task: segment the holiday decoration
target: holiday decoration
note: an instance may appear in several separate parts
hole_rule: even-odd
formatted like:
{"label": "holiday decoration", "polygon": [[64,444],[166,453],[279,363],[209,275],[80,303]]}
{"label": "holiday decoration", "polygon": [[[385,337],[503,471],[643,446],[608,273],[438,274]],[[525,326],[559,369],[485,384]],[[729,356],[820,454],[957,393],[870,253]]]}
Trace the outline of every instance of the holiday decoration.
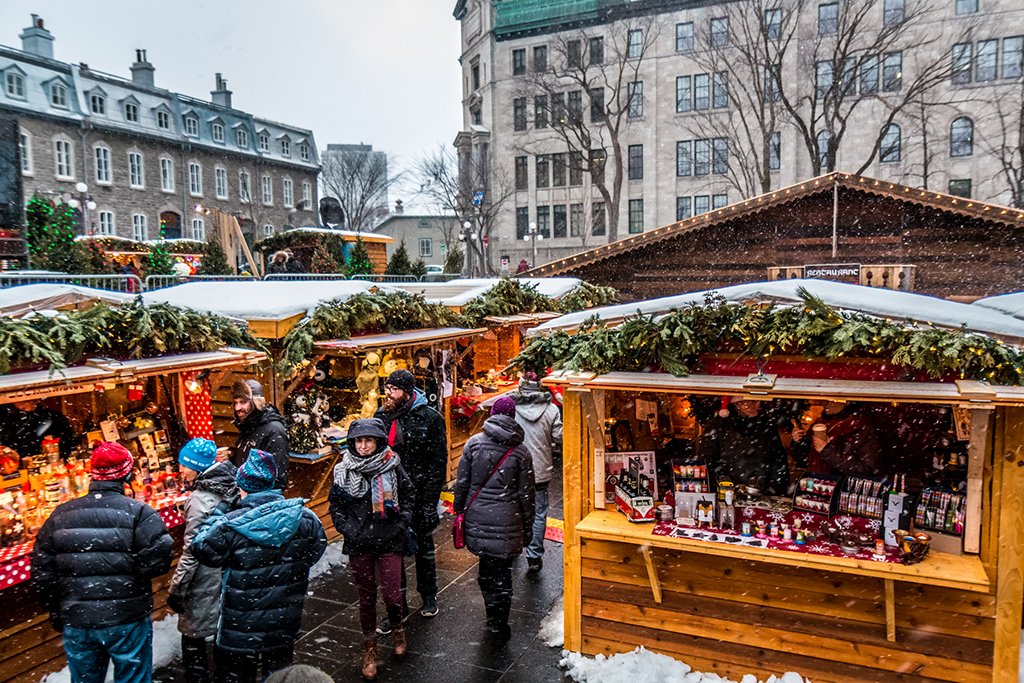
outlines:
{"label": "holiday decoration", "polygon": [[386,266],[385,274],[394,275],[409,275],[413,274],[413,265],[409,257],[404,240],[402,240],[394,251]]}
{"label": "holiday decoration", "polygon": [[310,267],[310,272],[320,274],[329,274],[341,272],[341,267],[336,256],[324,241],[317,244],[312,253]]}
{"label": "holiday decoration", "polygon": [[82,248],[75,240],[78,212],[63,202],[55,204],[37,195],[32,195],[26,207],[26,235],[33,268],[71,273],[82,273],[88,269],[88,259]]}
{"label": "holiday decoration", "polygon": [[368,274],[373,272],[373,266],[366,248],[360,236],[358,237],[352,249],[345,267],[345,274],[349,276],[360,274]]}
{"label": "holiday decoration", "polygon": [[324,442],[321,430],[330,407],[329,402],[325,394],[315,387],[311,386],[300,392],[291,394],[285,401],[285,411],[288,423],[289,444],[292,451],[299,453],[314,453],[324,446]]}
{"label": "holiday decoration", "polygon": [[144,389],[142,384],[138,383],[132,383],[127,385],[127,400],[132,401],[140,401],[144,396]]}
{"label": "holiday decoration", "polygon": [[205,381],[199,380],[198,375],[203,371],[182,373],[181,379],[184,387],[184,419],[186,431],[191,438],[201,437],[209,439],[213,439],[212,420],[212,410],[209,386]]}
{"label": "holiday decoration", "polygon": [[146,276],[153,275],[169,275],[174,274],[174,260],[169,256],[167,245],[164,241],[165,233],[165,225],[161,220],[159,233],[160,240],[151,245],[149,254],[146,258],[144,266]]}

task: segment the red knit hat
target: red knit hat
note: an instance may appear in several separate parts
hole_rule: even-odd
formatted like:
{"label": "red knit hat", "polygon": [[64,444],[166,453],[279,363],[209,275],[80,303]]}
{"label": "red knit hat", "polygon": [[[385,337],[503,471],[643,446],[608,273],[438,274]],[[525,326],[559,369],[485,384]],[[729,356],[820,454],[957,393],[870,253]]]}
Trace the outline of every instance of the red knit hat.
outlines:
{"label": "red knit hat", "polygon": [[91,466],[91,479],[98,481],[114,481],[124,479],[131,473],[134,463],[134,459],[130,451],[118,443],[112,442],[102,442],[95,447],[92,453],[90,462]]}

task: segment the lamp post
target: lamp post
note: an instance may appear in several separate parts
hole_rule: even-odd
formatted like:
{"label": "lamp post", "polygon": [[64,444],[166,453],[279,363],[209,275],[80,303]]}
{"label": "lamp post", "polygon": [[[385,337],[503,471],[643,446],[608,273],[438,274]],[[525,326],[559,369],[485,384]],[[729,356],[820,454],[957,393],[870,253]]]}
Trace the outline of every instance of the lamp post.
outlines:
{"label": "lamp post", "polygon": [[72,209],[83,209],[83,233],[88,235],[93,233],[91,217],[91,212],[95,211],[97,205],[89,191],[87,184],[81,181],[75,184],[75,189],[77,196],[71,198],[67,203]]}
{"label": "lamp post", "polygon": [[534,222],[530,222],[528,228],[527,234],[523,237],[524,241],[528,241],[532,242],[532,257],[531,268],[535,268],[537,265],[537,242],[544,239],[544,235],[538,231],[538,225]]}
{"label": "lamp post", "polygon": [[470,251],[475,246],[471,243],[478,238],[478,234],[473,225],[472,221],[468,219],[463,222],[461,231],[459,237],[459,241],[465,243],[463,273],[466,276],[472,276],[471,260]]}

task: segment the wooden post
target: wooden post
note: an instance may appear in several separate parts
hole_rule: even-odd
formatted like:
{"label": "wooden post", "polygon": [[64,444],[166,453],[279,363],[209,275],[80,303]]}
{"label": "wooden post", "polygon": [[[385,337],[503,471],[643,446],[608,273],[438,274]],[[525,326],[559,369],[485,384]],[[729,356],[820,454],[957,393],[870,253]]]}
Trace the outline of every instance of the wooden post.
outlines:
{"label": "wooden post", "polygon": [[988,409],[973,409],[969,412],[971,417],[970,430],[970,438],[968,446],[968,462],[964,536],[963,547],[965,553],[979,553],[981,545],[982,503],[982,489],[984,470],[984,462],[989,446],[989,427],[992,411]]}
{"label": "wooden post", "polygon": [[581,616],[581,593],[582,589],[581,566],[581,549],[576,527],[584,515],[582,489],[582,449],[584,433],[582,419],[582,402],[579,392],[566,391],[564,395],[563,456],[563,484],[564,500],[563,505],[564,527],[564,594],[565,598],[564,615],[565,648],[574,651],[582,651]]}
{"label": "wooden post", "polygon": [[996,608],[993,679],[997,683],[1017,683],[1022,617],[1021,606],[1024,595],[1024,525],[1020,524],[1024,516],[1024,408],[1008,407],[1001,410],[1005,419],[1005,451],[995,454],[1001,461],[1001,507],[997,510],[1000,518],[996,563]]}
{"label": "wooden post", "polygon": [[884,579],[885,597],[886,627],[886,636],[888,641],[892,642],[896,642],[895,593],[893,579]]}
{"label": "wooden post", "polygon": [[655,603],[662,604],[662,593],[655,565],[654,565],[652,548],[648,545],[642,545],[639,550],[643,556],[647,570],[650,583]]}
{"label": "wooden post", "polygon": [[604,390],[581,391],[582,408],[585,415],[591,443],[593,444],[593,475],[590,479],[593,487],[593,504],[595,508],[604,508],[605,492],[605,452],[606,446],[603,426],[604,414]]}

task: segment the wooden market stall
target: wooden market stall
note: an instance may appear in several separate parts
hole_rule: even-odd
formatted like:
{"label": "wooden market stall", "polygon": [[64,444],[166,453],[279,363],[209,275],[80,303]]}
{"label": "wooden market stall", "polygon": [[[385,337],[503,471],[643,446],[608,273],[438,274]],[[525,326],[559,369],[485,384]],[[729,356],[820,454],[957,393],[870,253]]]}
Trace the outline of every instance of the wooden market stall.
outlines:
{"label": "wooden market stall", "polygon": [[[229,347],[214,351],[182,354],[123,361],[96,357],[64,370],[16,372],[0,376],[0,410],[9,410],[11,405],[35,401],[66,418],[74,435],[81,435],[65,459],[54,451],[48,454],[20,453],[20,465],[5,460],[0,489],[0,588],[6,607],[0,622],[0,680],[37,680],[44,674],[64,667],[64,657],[59,635],[51,628],[29,588],[29,558],[35,533],[58,503],[84,494],[88,484],[87,464],[91,443],[116,439],[132,451],[137,461],[137,492],[156,509],[180,546],[183,521],[179,509],[184,497],[177,482],[177,451],[189,434],[210,430],[209,393],[233,371],[266,359],[263,352]],[[163,613],[170,573],[154,581],[154,614]]]}

